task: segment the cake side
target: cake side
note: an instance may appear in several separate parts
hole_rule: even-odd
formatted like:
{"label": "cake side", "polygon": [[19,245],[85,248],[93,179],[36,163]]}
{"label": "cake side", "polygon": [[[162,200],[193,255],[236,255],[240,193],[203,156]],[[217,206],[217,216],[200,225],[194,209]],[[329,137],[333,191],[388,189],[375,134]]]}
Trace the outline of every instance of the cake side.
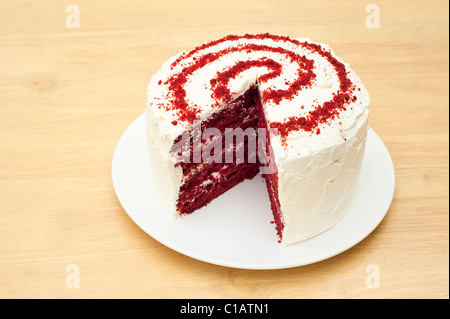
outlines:
{"label": "cake side", "polygon": [[160,201],[164,210],[175,218],[178,216],[175,204],[177,202],[183,176],[182,169],[176,165],[176,161],[171,154],[170,150],[173,145],[173,141],[169,134],[164,134],[160,129],[161,118],[155,117],[151,110],[147,110],[146,113],[146,127],[148,146],[150,165],[153,175],[158,182],[157,185],[157,192],[160,196]]}
{"label": "cake side", "polygon": [[[314,111],[336,99],[339,95],[348,97],[344,99],[342,104],[338,103],[339,113],[316,125],[312,130],[302,129],[295,129],[286,134],[271,134],[270,138],[277,171],[278,198],[284,222],[281,243],[286,246],[316,236],[337,224],[352,206],[357,196],[361,166],[363,158],[368,127],[370,98],[367,90],[360,79],[350,66],[337,57],[333,51],[326,44],[318,44],[327,55],[305,55],[315,61],[316,85],[313,93],[310,88],[302,89],[303,97],[288,105],[284,105],[283,118],[289,117],[297,119],[307,119],[311,122],[315,123]],[[266,116],[269,126],[275,122],[278,128],[280,114],[266,104]],[[288,110],[299,106],[301,110]]]}
{"label": "cake side", "polygon": [[355,125],[355,131],[347,134],[347,139],[336,145],[298,158],[286,158],[278,161],[278,184],[280,208],[283,213],[283,218],[285,222],[282,240],[282,245],[289,245],[317,235],[327,230],[339,222],[352,206],[357,196],[359,183],[360,173],[364,152],[368,126],[368,111],[358,119]]}

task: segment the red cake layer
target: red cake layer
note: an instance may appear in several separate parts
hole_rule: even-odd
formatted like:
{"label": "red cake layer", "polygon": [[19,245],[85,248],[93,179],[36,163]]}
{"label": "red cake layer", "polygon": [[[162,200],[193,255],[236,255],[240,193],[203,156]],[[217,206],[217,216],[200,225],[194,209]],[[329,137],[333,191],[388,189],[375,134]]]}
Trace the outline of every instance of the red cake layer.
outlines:
{"label": "red cake layer", "polygon": [[[206,163],[202,160],[199,164],[194,162],[194,132],[190,131],[190,146],[191,157],[189,161],[176,164],[182,168],[183,174],[183,184],[180,189],[177,205],[177,209],[180,215],[189,214],[206,205],[225,192],[246,179],[252,179],[259,171],[261,165],[267,165],[267,163],[261,163],[257,155],[258,150],[254,147],[249,147],[248,136],[245,135],[241,143],[234,142],[232,146],[233,152],[233,163],[226,163],[225,151],[227,147],[225,138],[222,138],[221,156],[222,162]],[[252,128],[257,135],[258,127],[266,129],[266,146],[265,153],[270,156],[270,145],[266,122],[257,87],[253,86],[244,94],[202,123],[201,128],[202,132],[208,128],[218,128],[223,136],[226,129],[240,128],[244,131],[248,128]],[[270,174],[264,174],[275,222],[278,235],[282,237],[283,224],[278,195],[278,183],[277,172]],[[244,151],[244,163],[236,163],[236,150],[242,147]],[[208,143],[202,140],[202,152]],[[254,136],[256,142],[258,140],[258,136]],[[181,141],[181,136],[176,141]]]}
{"label": "red cake layer", "polygon": [[[200,208],[205,206],[213,200],[225,192],[246,179],[252,179],[259,171],[258,165],[252,164],[230,164],[228,165],[222,165],[222,167],[216,171],[206,170],[195,178],[195,182],[190,183],[189,187],[182,187],[177,205],[178,211],[182,214],[188,214]],[[215,172],[219,174],[217,178],[211,178],[211,173]],[[202,184],[206,181],[211,181],[210,183]]]}
{"label": "red cake layer", "polygon": [[[271,209],[273,214],[276,227],[277,233],[281,241],[284,225],[278,194],[278,176],[277,171],[270,174],[261,174],[265,181],[271,205]],[[264,151],[268,160],[268,162],[264,164],[261,163],[260,166],[269,166],[270,164],[274,165],[274,161],[273,152],[271,151],[271,147],[269,135],[269,131],[263,110],[261,105],[261,101],[257,99],[258,123],[258,127],[265,129],[266,135],[266,148]]]}
{"label": "red cake layer", "polygon": [[[233,129],[240,128],[244,130],[251,127],[256,133],[258,120],[257,115],[256,102],[258,98],[258,93],[256,87],[252,87],[243,95],[210,117],[208,120],[201,123],[201,128],[202,132],[209,128],[214,128],[219,129],[223,137],[220,156],[221,162],[206,163],[202,160],[199,164],[194,161],[194,132],[190,131],[190,160],[185,163],[181,162],[176,164],[182,168],[183,174],[183,184],[180,189],[177,205],[177,209],[180,214],[188,214],[206,205],[212,200],[244,180],[253,178],[259,172],[259,166],[256,155],[256,149],[248,148],[248,136],[244,135],[242,143],[237,143],[236,139],[232,145],[233,162],[228,163],[225,154],[227,148],[226,141],[224,137],[225,129]],[[236,163],[236,154],[239,149],[243,149],[243,163]],[[202,139],[201,148],[203,153],[208,143]],[[256,161],[249,161],[250,152],[253,154]],[[182,138],[180,137],[177,142]]]}

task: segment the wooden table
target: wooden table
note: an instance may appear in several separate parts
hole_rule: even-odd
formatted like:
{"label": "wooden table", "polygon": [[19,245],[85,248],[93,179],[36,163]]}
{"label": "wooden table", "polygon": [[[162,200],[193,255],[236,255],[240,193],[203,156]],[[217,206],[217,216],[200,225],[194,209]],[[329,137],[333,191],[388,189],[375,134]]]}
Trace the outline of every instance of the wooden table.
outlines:
{"label": "wooden table", "polygon": [[[1,0],[0,8],[0,297],[7,298],[381,298],[449,298],[449,278],[449,144],[448,1],[377,1],[375,10],[363,1],[206,1],[61,1]],[[350,62],[371,93],[371,126],[384,141],[391,154],[396,170],[396,191],[390,210],[380,225],[370,236],[348,251],[325,261],[293,269],[258,271],[234,269],[213,265],[184,256],[164,246],[144,233],[126,214],[117,200],[111,181],[111,159],[118,139],[131,122],[144,111],[146,99],[146,86],[151,76],[166,59],[179,51],[225,35],[263,32],[302,37],[329,44],[342,59]],[[380,287],[369,284],[375,269]],[[379,10],[380,24],[370,18]],[[73,279],[79,270],[79,289]],[[79,26],[73,18],[79,8]]]}

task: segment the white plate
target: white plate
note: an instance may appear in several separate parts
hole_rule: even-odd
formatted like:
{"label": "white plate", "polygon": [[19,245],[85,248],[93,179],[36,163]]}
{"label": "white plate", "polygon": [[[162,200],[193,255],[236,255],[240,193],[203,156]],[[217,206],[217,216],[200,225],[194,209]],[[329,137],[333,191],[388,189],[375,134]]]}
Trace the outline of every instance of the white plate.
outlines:
{"label": "white plate", "polygon": [[118,198],[125,211],[136,224],[149,235],[164,245],[180,253],[209,263],[236,268],[251,269],[277,269],[293,267],[314,263],[336,255],[354,246],[372,232],[385,216],[393,198],[395,179],[393,164],[385,145],[372,129],[369,129],[361,175],[360,193],[352,208],[339,223],[327,231],[315,237],[291,246],[284,247],[279,244],[274,224],[270,223],[273,219],[267,192],[262,178],[258,175],[252,180],[247,180],[238,185],[193,214],[175,220],[162,210],[154,189],[159,182],[152,177],[148,153],[144,113],[129,126],[120,139],[114,153],[112,165],[112,181]]}

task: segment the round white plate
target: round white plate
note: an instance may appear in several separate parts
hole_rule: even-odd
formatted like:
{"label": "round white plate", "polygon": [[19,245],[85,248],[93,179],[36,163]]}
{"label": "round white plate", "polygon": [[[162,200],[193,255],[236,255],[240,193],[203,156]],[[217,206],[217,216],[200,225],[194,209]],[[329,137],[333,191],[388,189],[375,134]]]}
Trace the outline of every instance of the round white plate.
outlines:
{"label": "round white plate", "polygon": [[194,213],[177,219],[173,218],[161,208],[155,188],[159,182],[152,177],[148,153],[144,113],[129,126],[120,139],[114,153],[112,165],[112,181],[118,198],[125,211],[136,224],[149,235],[164,245],[180,253],[209,263],[236,268],[251,269],[277,269],[293,267],[314,263],[336,255],[354,246],[372,232],[385,216],[393,198],[395,179],[393,164],[385,145],[372,129],[369,129],[361,175],[361,182],[359,195],[353,207],[338,224],[320,235],[299,243],[285,247],[278,243],[275,227],[271,222],[273,218],[265,185],[263,179],[258,175],[252,180],[246,180]]}

